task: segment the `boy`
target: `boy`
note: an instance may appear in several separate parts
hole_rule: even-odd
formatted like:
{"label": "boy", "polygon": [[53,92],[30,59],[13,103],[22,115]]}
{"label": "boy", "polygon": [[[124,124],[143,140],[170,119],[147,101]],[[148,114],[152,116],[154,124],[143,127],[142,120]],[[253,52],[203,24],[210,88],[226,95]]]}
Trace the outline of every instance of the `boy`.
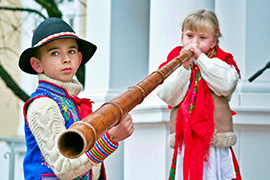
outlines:
{"label": "boy", "polygon": [[24,106],[25,128],[25,137],[27,149],[23,165],[25,180],[44,179],[87,179],[91,180],[106,179],[106,177],[103,165],[103,160],[116,150],[118,146],[118,142],[123,140],[130,136],[134,130],[134,126],[131,116],[127,115],[118,125],[112,128],[97,141],[92,149],[76,159],[69,159],[61,155],[57,147],[58,137],[73,123],[82,119],[92,112],[92,101],[85,99],[80,99],[76,97],[82,89],[82,85],[73,78],[78,68],[86,63],[92,57],[96,50],[96,46],[89,42],[79,38],[68,24],[61,19],[55,18],[48,18],[39,25],[34,33],[32,41],[32,47],[25,50],[21,55],[19,61],[19,66],[22,71],[31,74],[38,74],[39,82],[37,89],[31,96]]}

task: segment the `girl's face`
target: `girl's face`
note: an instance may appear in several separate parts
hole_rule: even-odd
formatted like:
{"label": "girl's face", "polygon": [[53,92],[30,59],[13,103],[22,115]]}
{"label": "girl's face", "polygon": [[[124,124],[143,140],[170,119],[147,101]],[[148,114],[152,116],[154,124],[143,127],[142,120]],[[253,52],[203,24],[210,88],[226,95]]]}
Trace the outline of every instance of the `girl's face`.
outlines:
{"label": "girl's face", "polygon": [[188,45],[197,44],[199,47],[201,51],[201,52],[207,54],[211,48],[215,47],[217,40],[212,32],[213,31],[193,31],[186,29],[188,30],[184,30],[182,34],[182,38],[181,39],[184,47]]}
{"label": "girl's face", "polygon": [[78,50],[77,40],[70,38],[64,38],[66,39],[61,39],[55,40],[45,45],[40,48],[41,55],[41,59],[39,60],[33,57],[30,59],[34,59],[30,61],[34,69],[39,73],[43,73],[48,76],[54,79],[64,82],[68,82],[72,79],[80,65],[82,59],[82,55]]}

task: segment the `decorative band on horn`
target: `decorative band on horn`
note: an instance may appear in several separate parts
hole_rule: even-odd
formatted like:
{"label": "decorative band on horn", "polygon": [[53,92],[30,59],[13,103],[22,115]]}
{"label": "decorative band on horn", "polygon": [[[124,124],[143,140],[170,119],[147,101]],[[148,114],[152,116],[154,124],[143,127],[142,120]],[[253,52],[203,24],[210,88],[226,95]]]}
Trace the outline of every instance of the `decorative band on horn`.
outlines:
{"label": "decorative band on horn", "polygon": [[84,121],[78,121],[75,123],[80,123],[85,125],[91,129],[92,129],[93,133],[94,131],[95,140],[96,142],[97,138],[97,134],[96,130],[91,124],[87,123]]}
{"label": "decorative band on horn", "polygon": [[120,122],[123,117],[124,113],[124,111],[121,105],[120,106],[117,102],[115,103],[111,102],[107,102],[105,103],[100,107],[106,106],[104,105],[110,104],[114,106],[115,107],[117,107],[119,114],[120,112],[119,122],[117,124]]}
{"label": "decorative band on horn", "polygon": [[159,84],[162,84],[164,82],[165,78],[164,74],[160,71],[155,71],[152,73],[157,73],[161,75],[162,79],[161,83]]}

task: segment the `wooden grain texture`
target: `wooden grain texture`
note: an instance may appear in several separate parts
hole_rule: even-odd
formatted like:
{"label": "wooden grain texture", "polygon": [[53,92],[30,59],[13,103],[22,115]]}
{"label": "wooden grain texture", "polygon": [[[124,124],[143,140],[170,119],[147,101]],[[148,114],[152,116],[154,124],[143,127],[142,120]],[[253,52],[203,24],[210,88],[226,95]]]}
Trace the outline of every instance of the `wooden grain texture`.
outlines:
{"label": "wooden grain texture", "polygon": [[158,85],[162,84],[165,79],[176,69],[181,66],[182,62],[188,59],[192,56],[192,51],[186,51],[179,56],[175,58],[164,66],[157,70],[135,85],[130,87],[127,91],[121,94],[109,102],[105,103],[98,109],[80,121],[75,123],[68,129],[59,137],[58,146],[61,153],[65,156],[69,158],[76,158],[93,147],[97,139],[101,137],[105,133],[113,126],[120,122],[123,117],[134,108],[143,101],[145,97],[151,93]]}

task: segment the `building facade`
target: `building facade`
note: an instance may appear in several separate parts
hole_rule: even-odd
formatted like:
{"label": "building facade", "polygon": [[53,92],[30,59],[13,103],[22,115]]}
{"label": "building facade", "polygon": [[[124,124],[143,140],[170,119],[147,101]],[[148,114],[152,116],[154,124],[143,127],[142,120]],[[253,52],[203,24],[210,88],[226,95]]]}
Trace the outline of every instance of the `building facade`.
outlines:
{"label": "building facade", "polygon": [[[241,71],[241,79],[230,103],[232,108],[237,114],[234,118],[234,129],[238,136],[237,144],[233,147],[239,162],[243,179],[264,179],[270,175],[267,169],[270,161],[268,154],[270,147],[269,143],[270,129],[270,87],[269,78],[270,71],[266,70],[252,82],[247,81],[252,75],[265,66],[269,59],[267,42],[269,41],[270,23],[267,19],[270,14],[269,2],[264,0],[257,2],[250,0],[233,1],[209,0],[193,0],[189,1],[179,0],[167,1],[163,0],[147,1],[143,0],[133,1],[122,0],[97,2],[92,0],[88,0],[87,17],[87,38],[98,45],[97,52],[87,67],[87,82],[85,95],[94,99],[101,104],[126,91],[129,86],[134,85],[157,69],[160,63],[166,60],[166,56],[170,50],[181,43],[181,23],[188,13],[197,9],[209,9],[215,11],[220,21],[220,30],[223,35],[220,41],[220,46],[226,51],[232,53]],[[167,179],[171,161],[172,151],[167,144],[169,113],[165,104],[158,99],[154,91],[139,105],[131,111],[135,124],[135,133],[123,143],[116,155],[110,157],[106,160],[108,176],[113,179],[153,179],[162,180]]]}
{"label": "building facade", "polygon": [[[86,85],[81,97],[87,97],[93,100],[95,109],[127,90],[131,86],[136,84],[157,69],[160,64],[166,60],[167,55],[172,48],[181,44],[181,24],[185,17],[192,11],[198,9],[209,9],[214,11],[219,19],[222,36],[220,43],[221,48],[232,53],[241,71],[241,79],[230,103],[231,107],[237,114],[234,118],[234,129],[238,137],[237,143],[233,148],[239,163],[242,176],[244,180],[267,179],[270,175],[267,169],[270,164],[270,145],[269,141],[270,135],[270,72],[268,68],[252,82],[247,81],[254,73],[263,68],[269,60],[269,47],[267,43],[269,42],[270,22],[268,18],[270,14],[270,2],[266,0],[257,1],[247,0],[232,1],[208,0],[173,0],[169,1],[161,0],[140,0],[134,1],[130,0],[102,1],[86,0],[87,5],[85,20],[80,18],[73,18],[72,13],[63,16],[65,20],[74,24],[74,29],[83,37],[97,45],[97,51],[86,67]],[[169,132],[169,111],[166,104],[157,97],[155,89],[145,100],[131,111],[135,124],[135,131],[132,136],[120,144],[119,150],[104,161],[109,180],[142,180],[146,179],[161,180],[168,179],[173,150],[168,147],[167,139]],[[30,93],[36,86],[34,77],[22,73],[22,84]],[[22,49],[30,46],[31,36],[22,36]],[[23,136],[23,120],[21,117],[17,136]],[[64,11],[67,12],[82,12],[83,10],[77,11]],[[81,26],[85,22],[87,26]],[[4,166],[0,162],[0,167]]]}

